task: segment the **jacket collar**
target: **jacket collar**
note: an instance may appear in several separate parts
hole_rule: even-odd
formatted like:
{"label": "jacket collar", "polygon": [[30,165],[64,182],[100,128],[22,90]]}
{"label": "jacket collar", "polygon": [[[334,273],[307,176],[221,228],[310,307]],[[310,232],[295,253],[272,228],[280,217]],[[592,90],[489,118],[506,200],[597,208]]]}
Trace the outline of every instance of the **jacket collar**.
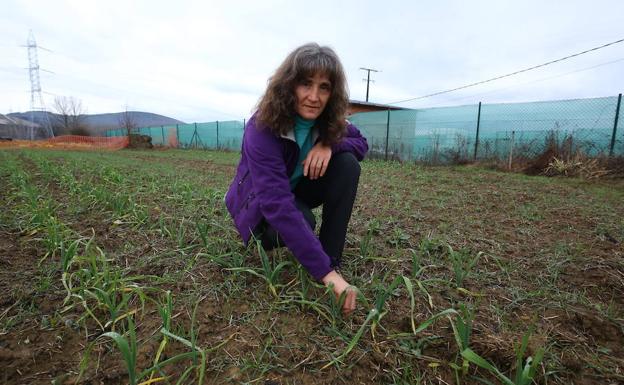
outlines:
{"label": "jacket collar", "polygon": [[[292,128],[285,134],[281,134],[280,137],[286,139],[290,140],[296,143],[294,128]],[[315,144],[319,136],[319,131],[317,127],[313,125],[312,130],[312,143]]]}

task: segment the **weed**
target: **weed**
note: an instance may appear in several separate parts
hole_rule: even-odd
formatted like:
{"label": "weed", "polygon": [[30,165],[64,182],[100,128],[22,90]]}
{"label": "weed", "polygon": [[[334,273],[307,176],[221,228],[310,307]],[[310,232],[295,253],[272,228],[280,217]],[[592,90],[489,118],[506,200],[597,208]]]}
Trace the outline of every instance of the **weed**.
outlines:
{"label": "weed", "polygon": [[416,278],[420,273],[422,271],[421,268],[422,261],[420,253],[413,249],[409,249],[411,257],[411,276],[412,278]]}
{"label": "weed", "polygon": [[[506,376],[490,362],[480,356],[469,348],[464,349],[461,353],[462,357],[474,364],[489,371],[501,380],[505,385],[529,385],[533,382],[536,372],[542,361],[545,349],[541,348],[537,350],[534,357],[528,357],[524,361],[524,357],[528,344],[530,332],[525,333],[520,344],[516,349],[515,374],[512,379]],[[479,378],[480,381],[484,380]]]}
{"label": "weed", "polygon": [[126,366],[128,373],[130,385],[137,385],[137,370],[136,366],[137,354],[137,342],[135,326],[131,316],[129,317],[127,330],[128,334],[127,338],[116,332],[107,332],[102,334],[99,338],[111,338],[116,344],[122,355],[122,358]]}
{"label": "weed", "polygon": [[[375,335],[375,330],[383,317],[388,312],[384,308],[389,296],[394,294],[395,291],[401,283],[409,282],[409,279],[405,277],[396,277],[387,288],[382,285],[378,285],[376,288],[375,303],[374,305],[376,310],[375,315],[372,320],[371,331],[374,338]],[[410,295],[411,304],[414,304],[411,282],[406,286]],[[412,325],[414,325],[413,320],[413,305],[412,308]]]}
{"label": "weed", "polygon": [[346,357],[353,349],[357,344],[362,336],[365,330],[367,325],[376,317],[377,317],[378,313],[376,308],[372,308],[369,312],[364,322],[360,327],[349,343],[346,348],[341,354],[334,358],[327,364],[320,369],[323,370],[331,366],[342,362]]}
{"label": "weed", "polygon": [[[102,251],[89,243],[85,249],[85,255],[78,258],[74,257],[74,260],[79,267],[71,273],[65,272],[62,278],[64,286],[68,294],[64,302],[68,303],[70,298],[75,298],[82,305],[86,312],[99,326],[103,330],[114,327],[117,322],[132,314],[137,310],[126,310],[131,300],[138,299],[141,303],[142,308],[145,303],[146,299],[145,290],[148,288],[137,285],[134,280],[146,278],[142,276],[125,277],[121,269],[110,266]],[[95,315],[97,309],[104,310],[107,314],[106,320],[102,320]]]}
{"label": "weed", "polygon": [[205,222],[198,220],[195,223],[197,232],[201,240],[204,247],[208,248],[209,246],[209,235],[208,233],[209,225]]}
{"label": "weed", "polygon": [[397,248],[407,244],[408,245],[409,245],[410,235],[405,232],[400,228],[396,227],[393,232],[392,237],[389,241],[389,242],[392,246]]}
{"label": "weed", "polygon": [[481,252],[477,253],[476,255],[472,256],[468,250],[464,249],[456,251],[449,245],[447,245],[448,254],[451,261],[454,274],[455,280],[457,287],[462,287],[465,279],[471,274],[472,270],[483,253]]}
{"label": "weed", "polygon": [[278,297],[277,290],[281,286],[278,282],[279,275],[284,268],[292,264],[290,261],[283,261],[274,266],[269,259],[265,251],[260,242],[256,240],[257,249],[261,259],[262,269],[257,269],[242,267],[229,268],[228,270],[238,272],[245,272],[256,276],[264,280],[268,285],[269,290],[276,298]]}
{"label": "weed", "polygon": [[[472,308],[468,308],[465,304],[459,304],[459,312],[453,317],[448,317],[452,327],[456,343],[460,352],[462,352],[469,348],[470,344],[470,339],[472,332],[472,324],[474,317],[474,311]],[[469,367],[469,360],[462,356],[462,363],[460,367],[455,364],[452,364],[453,369],[456,371],[456,375],[460,373],[462,377],[467,375]],[[456,378],[456,379],[459,384],[459,378]]]}
{"label": "weed", "polygon": [[366,233],[363,239],[361,239],[359,248],[360,250],[360,255],[365,259],[370,257],[370,252],[371,242],[374,235],[378,233],[381,227],[381,222],[377,219],[372,219],[368,224]]}

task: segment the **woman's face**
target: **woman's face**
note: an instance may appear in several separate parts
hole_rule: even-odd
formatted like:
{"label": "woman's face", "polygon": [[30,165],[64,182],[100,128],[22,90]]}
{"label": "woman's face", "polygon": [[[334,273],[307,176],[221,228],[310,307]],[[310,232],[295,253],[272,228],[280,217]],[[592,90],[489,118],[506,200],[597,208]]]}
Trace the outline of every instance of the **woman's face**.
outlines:
{"label": "woman's face", "polygon": [[318,118],[323,111],[331,94],[331,84],[327,75],[325,74],[316,73],[315,75],[309,77],[296,86],[295,91],[297,100],[296,111],[302,118],[310,120]]}

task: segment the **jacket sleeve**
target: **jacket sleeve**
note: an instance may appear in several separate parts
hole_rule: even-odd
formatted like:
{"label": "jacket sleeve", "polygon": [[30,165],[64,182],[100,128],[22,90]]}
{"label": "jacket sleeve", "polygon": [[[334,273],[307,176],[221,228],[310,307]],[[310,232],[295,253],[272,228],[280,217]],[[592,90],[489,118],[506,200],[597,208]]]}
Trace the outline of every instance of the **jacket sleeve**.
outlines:
{"label": "jacket sleeve", "polygon": [[332,146],[332,153],[349,152],[353,153],[358,160],[362,161],[368,151],[368,144],[366,139],[357,128],[356,126],[347,121],[347,134],[337,143]]}
{"label": "jacket sleeve", "polygon": [[294,195],[291,191],[283,153],[284,143],[278,138],[267,130],[261,129],[252,124],[246,131],[246,137],[243,143],[243,150],[248,158],[248,162],[253,188],[262,214],[266,220],[280,235],[285,244],[295,257],[314,278],[319,280],[331,271],[330,258],[324,251],[320,242],[300,211],[296,208]]}

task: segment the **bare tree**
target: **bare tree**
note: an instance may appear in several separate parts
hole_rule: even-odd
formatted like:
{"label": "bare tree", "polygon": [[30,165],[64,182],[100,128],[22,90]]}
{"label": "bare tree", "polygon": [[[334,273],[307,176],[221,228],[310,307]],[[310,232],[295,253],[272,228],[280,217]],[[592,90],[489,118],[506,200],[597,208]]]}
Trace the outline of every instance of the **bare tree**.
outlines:
{"label": "bare tree", "polygon": [[124,110],[119,117],[118,122],[120,127],[126,130],[128,136],[134,133],[138,127],[135,117],[131,111],[128,111],[128,106],[126,105]]}
{"label": "bare tree", "polygon": [[83,107],[81,100],[73,97],[61,96],[55,97],[53,106],[57,116],[53,125],[65,133],[78,133],[87,132],[85,122],[86,108]]}

